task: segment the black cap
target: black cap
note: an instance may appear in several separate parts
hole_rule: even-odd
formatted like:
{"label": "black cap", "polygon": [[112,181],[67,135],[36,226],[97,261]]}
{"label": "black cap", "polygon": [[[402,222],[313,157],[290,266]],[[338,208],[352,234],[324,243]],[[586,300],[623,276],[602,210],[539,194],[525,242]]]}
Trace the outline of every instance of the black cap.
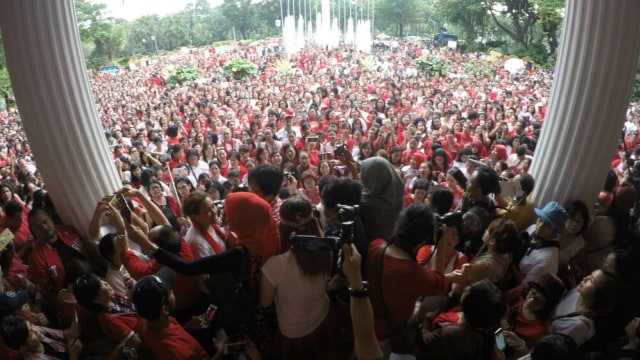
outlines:
{"label": "black cap", "polygon": [[23,290],[17,292],[11,291],[0,293],[0,318],[12,314],[16,310],[20,308],[29,301],[29,294],[27,290]]}
{"label": "black cap", "polygon": [[162,310],[162,307],[166,302],[175,282],[175,273],[169,267],[163,267],[157,274],[144,276],[136,284],[132,292],[132,300],[139,315],[143,318],[150,320],[154,320],[158,318]]}

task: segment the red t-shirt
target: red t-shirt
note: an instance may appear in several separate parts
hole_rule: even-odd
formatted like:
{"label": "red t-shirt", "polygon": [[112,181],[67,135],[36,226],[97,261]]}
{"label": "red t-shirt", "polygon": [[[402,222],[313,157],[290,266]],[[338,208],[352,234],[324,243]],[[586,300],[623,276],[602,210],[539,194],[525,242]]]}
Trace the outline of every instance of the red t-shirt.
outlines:
{"label": "red t-shirt", "polygon": [[550,321],[534,320],[526,319],[522,314],[522,307],[524,302],[524,298],[519,298],[521,299],[511,307],[509,313],[512,314],[516,314],[513,319],[509,319],[514,333],[524,340],[529,348],[534,347],[548,332],[550,325]]}
{"label": "red t-shirt", "polygon": [[[20,252],[22,248],[27,242],[32,235],[29,229],[28,219],[28,215],[29,209],[24,207],[21,224],[17,230],[11,230],[14,236],[13,242],[14,246],[14,250],[16,254]],[[4,227],[0,227],[0,232],[4,230]]]}
{"label": "red t-shirt", "polygon": [[[418,297],[444,294],[445,289],[444,275],[420,266],[415,260],[393,258],[385,255],[382,270],[382,294],[384,301],[384,307],[379,295],[380,279],[374,279],[380,270],[379,255],[385,244],[384,240],[376,239],[369,244],[367,264],[366,268],[371,290],[371,300],[374,312],[375,328],[378,339],[386,339],[392,330],[396,329],[405,324],[414,310],[415,302]],[[384,309],[385,305],[389,312],[388,316]],[[386,323],[388,318],[390,323]]]}
{"label": "red t-shirt", "polygon": [[140,319],[136,313],[126,314],[116,314],[102,313],[98,315],[98,320],[100,327],[104,333],[106,335],[112,340],[118,344],[120,342],[133,331],[135,331],[139,323]]}
{"label": "red t-shirt", "polygon": [[21,278],[28,279],[29,276],[27,267],[24,264],[21,259],[14,255],[12,259],[8,268],[3,270],[2,279],[2,284],[5,291],[15,291],[26,290],[27,286],[23,282]]}
{"label": "red t-shirt", "polygon": [[160,330],[149,328],[147,322],[141,318],[138,328],[138,333],[143,343],[158,360],[186,360],[209,359],[208,354],[196,340],[184,330],[174,318],[170,317],[170,322],[167,328]]}

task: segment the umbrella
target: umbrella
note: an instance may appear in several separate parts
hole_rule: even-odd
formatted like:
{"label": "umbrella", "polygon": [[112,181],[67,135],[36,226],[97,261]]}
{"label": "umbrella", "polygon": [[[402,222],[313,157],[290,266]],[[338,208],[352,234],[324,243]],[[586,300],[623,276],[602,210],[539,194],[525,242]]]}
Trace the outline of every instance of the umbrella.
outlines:
{"label": "umbrella", "polygon": [[525,71],[526,67],[526,65],[524,61],[520,59],[516,58],[511,58],[506,61],[504,65],[505,70],[509,71],[512,75],[517,75],[521,74]]}

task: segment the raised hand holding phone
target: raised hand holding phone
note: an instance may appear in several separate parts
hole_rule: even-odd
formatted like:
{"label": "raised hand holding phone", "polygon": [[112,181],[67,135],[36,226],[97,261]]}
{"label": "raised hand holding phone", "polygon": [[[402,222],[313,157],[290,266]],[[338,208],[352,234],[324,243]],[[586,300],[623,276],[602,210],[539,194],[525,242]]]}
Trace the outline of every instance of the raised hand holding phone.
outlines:
{"label": "raised hand holding phone", "polygon": [[118,194],[118,200],[120,204],[120,213],[125,221],[127,223],[131,223],[132,211],[126,199],[123,194]]}

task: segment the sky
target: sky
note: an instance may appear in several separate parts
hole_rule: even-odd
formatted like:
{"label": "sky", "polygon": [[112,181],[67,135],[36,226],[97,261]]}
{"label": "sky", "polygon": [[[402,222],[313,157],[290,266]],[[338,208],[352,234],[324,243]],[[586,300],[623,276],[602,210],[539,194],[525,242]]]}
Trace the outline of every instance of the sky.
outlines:
{"label": "sky", "polygon": [[[188,3],[194,2],[194,0],[88,0],[93,3],[101,3],[107,5],[107,11],[109,16],[130,20],[146,15],[156,14],[161,16],[183,10]],[[208,0],[212,7],[220,4],[223,0]]]}

